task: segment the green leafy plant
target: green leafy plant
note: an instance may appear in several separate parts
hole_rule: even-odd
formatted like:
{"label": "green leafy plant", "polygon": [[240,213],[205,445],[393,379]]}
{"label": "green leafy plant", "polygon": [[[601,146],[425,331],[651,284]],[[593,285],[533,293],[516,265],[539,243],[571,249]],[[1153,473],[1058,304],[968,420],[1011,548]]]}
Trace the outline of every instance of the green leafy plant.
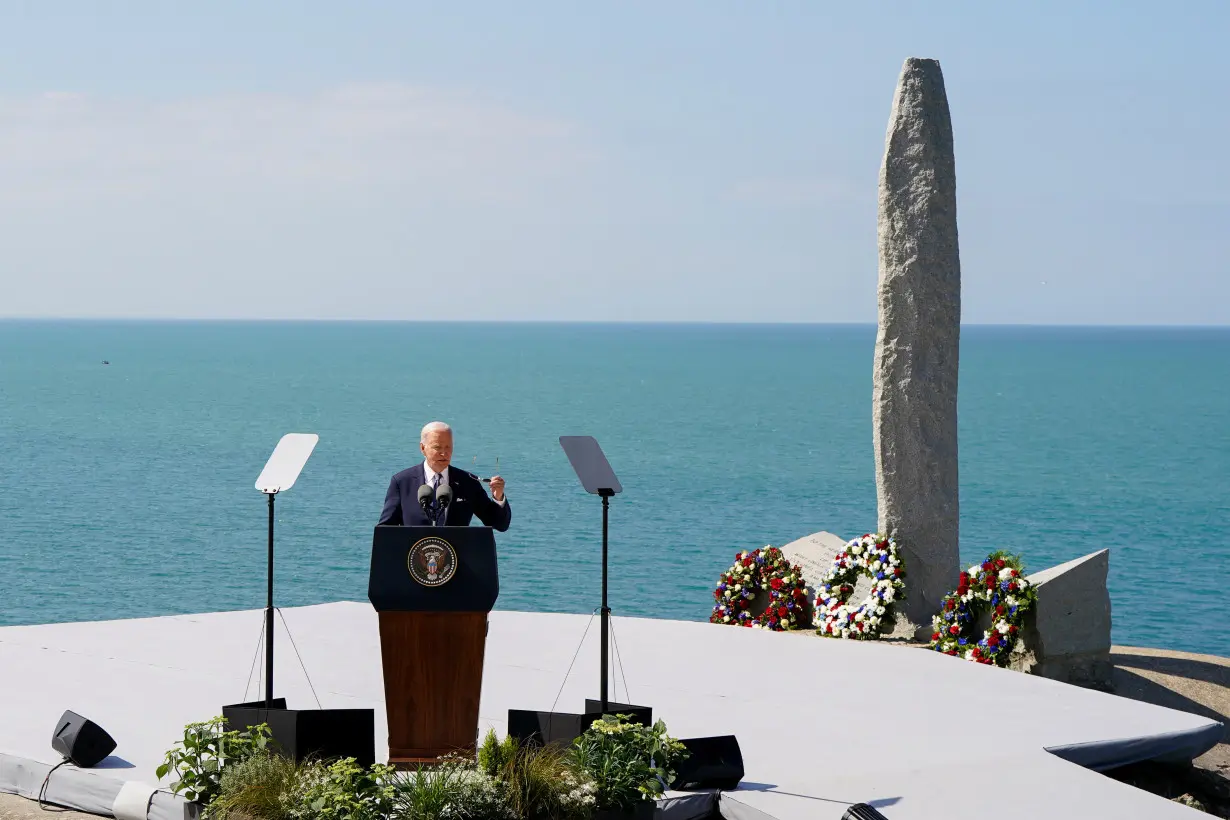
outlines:
{"label": "green leafy plant", "polygon": [[396,790],[391,766],[378,764],[366,769],[358,765],[354,758],[344,758],[328,764],[315,763],[303,769],[297,780],[297,792],[289,816],[306,820],[382,820],[391,814]]}
{"label": "green leafy plant", "polygon": [[400,820],[439,820],[445,813],[457,776],[453,767],[446,764],[433,768],[420,767],[412,771],[399,773],[395,776],[393,802],[395,815]]}
{"label": "green leafy plant", "polygon": [[453,793],[440,816],[440,820],[517,820],[517,815],[508,801],[507,793],[498,780],[473,767],[459,770],[453,785]]}
{"label": "green leafy plant", "polygon": [[229,763],[223,767],[218,794],[210,805],[209,813],[213,820],[245,820],[250,817],[265,820],[289,820],[294,807],[302,771],[311,764],[300,764],[286,757],[266,752],[254,754],[238,763]]}
{"label": "green leafy plant", "polygon": [[270,742],[269,726],[262,724],[243,731],[225,731],[226,718],[219,716],[208,721],[189,724],[185,727],[183,739],[167,752],[164,763],[157,768],[158,780],[172,774],[175,778],[170,787],[174,793],[181,794],[188,800],[209,805],[219,792],[223,762],[237,763],[255,754],[266,751]]}
{"label": "green leafy plant", "polygon": [[627,715],[607,715],[595,721],[575,743],[572,749],[572,760],[596,785],[596,808],[601,809],[633,809],[638,802],[659,798],[675,779],[674,767],[688,755],[686,748],[667,733],[665,724],[659,720],[651,728],[631,722]]}
{"label": "green leafy plant", "polygon": [[448,757],[432,768],[421,767],[411,772],[400,773],[395,779],[394,816],[401,820],[517,820],[501,782],[478,766],[473,759]]}

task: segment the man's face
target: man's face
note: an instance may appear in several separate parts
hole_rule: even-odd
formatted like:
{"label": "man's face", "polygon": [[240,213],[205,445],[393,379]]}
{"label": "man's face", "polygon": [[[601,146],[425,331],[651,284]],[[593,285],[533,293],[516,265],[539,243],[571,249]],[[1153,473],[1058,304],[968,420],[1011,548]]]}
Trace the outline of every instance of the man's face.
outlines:
{"label": "man's face", "polygon": [[445,432],[433,431],[421,442],[420,447],[425,459],[432,470],[438,473],[443,471],[450,463],[453,450],[453,441],[451,432]]}

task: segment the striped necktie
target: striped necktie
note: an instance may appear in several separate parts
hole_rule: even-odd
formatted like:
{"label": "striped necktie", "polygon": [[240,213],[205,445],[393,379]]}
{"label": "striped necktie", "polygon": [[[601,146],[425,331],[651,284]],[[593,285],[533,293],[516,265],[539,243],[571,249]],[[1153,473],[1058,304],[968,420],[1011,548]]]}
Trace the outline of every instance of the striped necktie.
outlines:
{"label": "striped necktie", "polygon": [[[434,523],[439,524],[439,519],[441,510],[441,506],[433,494],[432,508]],[[432,481],[432,486],[433,492],[438,491],[442,477],[441,473],[434,473]]]}

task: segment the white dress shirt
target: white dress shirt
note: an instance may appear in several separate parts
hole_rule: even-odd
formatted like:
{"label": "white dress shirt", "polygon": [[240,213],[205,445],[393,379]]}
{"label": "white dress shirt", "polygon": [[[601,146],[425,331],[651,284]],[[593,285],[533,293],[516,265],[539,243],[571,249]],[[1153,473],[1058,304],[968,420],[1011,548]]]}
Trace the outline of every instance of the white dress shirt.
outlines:
{"label": "white dress shirt", "polygon": [[[433,485],[437,473],[431,468],[429,464],[425,461],[423,465],[424,471],[425,483],[430,486]],[[449,469],[447,466],[440,474],[440,479],[439,486],[449,485],[448,473]],[[505,498],[497,499],[492,498],[498,505],[504,506],[505,502]]]}

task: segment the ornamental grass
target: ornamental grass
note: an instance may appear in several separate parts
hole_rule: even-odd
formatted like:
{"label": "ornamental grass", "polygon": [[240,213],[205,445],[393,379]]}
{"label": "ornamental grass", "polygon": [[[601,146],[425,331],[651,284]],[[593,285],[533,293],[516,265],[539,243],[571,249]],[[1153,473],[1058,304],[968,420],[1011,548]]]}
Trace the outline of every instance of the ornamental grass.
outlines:
{"label": "ornamental grass", "polygon": [[603,809],[626,810],[660,796],[673,780],[673,765],[687,753],[677,740],[668,736],[660,720],[652,728],[629,722],[627,716],[598,719],[573,746],[521,745],[514,737],[501,740],[490,730],[473,757],[445,757],[434,766],[399,772],[387,765],[359,766],[353,758],[328,761],[295,761],[277,754],[268,740],[267,727],[259,727],[241,743],[231,735],[231,750],[243,753],[222,758],[214,741],[224,737],[222,720],[188,726],[185,743],[170,752],[164,773],[175,772],[172,790],[184,795],[192,788],[207,820],[587,820]]}

